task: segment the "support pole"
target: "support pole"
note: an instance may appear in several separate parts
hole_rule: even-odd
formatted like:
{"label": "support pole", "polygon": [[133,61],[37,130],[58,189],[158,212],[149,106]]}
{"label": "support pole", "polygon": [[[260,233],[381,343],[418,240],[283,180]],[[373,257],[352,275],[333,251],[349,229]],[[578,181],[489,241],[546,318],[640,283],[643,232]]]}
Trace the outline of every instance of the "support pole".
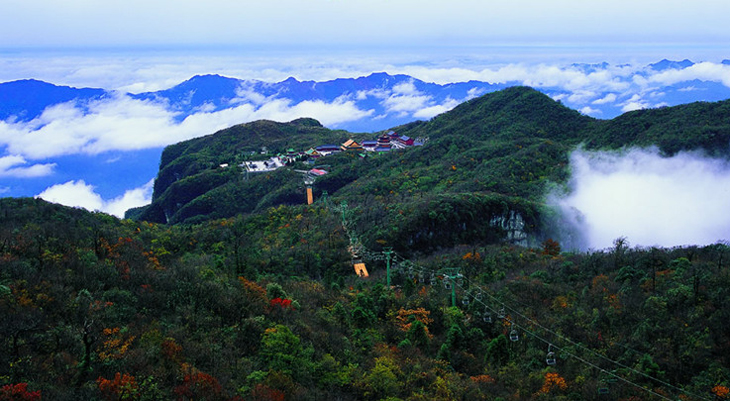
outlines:
{"label": "support pole", "polygon": [[387,280],[386,282],[387,288],[391,289],[391,277],[390,273],[391,261],[391,255],[395,252],[393,252],[392,248],[386,248],[383,252],[383,253],[386,257],[386,276]]}
{"label": "support pole", "polygon": [[451,299],[452,307],[456,307],[456,280],[462,276],[459,272],[459,268],[450,268],[445,270],[443,274],[446,279],[448,279],[451,286]]}
{"label": "support pole", "polygon": [[451,280],[451,306],[454,307],[456,306],[456,285],[451,277],[449,277],[449,280]]}

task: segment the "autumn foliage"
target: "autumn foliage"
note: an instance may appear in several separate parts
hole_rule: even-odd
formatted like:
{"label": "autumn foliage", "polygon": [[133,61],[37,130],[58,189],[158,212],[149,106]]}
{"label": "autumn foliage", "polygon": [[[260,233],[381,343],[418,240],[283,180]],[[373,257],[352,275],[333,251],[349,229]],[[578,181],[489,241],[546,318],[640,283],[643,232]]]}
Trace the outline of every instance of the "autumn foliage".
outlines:
{"label": "autumn foliage", "polygon": [[0,387],[0,401],[36,401],[41,399],[41,391],[28,391],[27,387],[28,387],[27,383],[18,383],[16,384],[10,384]]}
{"label": "autumn foliage", "polygon": [[271,388],[263,384],[259,383],[254,388],[251,393],[251,401],[285,401],[285,393],[279,390]]}
{"label": "autumn foliage", "polygon": [[278,298],[279,297],[270,300],[270,306],[275,308],[286,309],[292,308],[292,302],[290,299],[286,299]]}
{"label": "autumn foliage", "polygon": [[544,383],[538,393],[546,394],[552,391],[557,390],[563,390],[567,389],[567,384],[564,378],[562,378],[558,373],[550,372],[546,372],[544,379]]}
{"label": "autumn foliage", "polygon": [[421,307],[422,308],[410,309],[399,309],[395,318],[396,324],[399,330],[406,332],[410,330],[414,321],[418,321],[422,323],[427,334],[428,334],[428,324],[432,323],[433,319],[429,317],[430,311],[427,310]]}
{"label": "autumn foliage", "polygon": [[115,327],[113,328],[104,328],[102,332],[104,339],[100,350],[99,351],[99,357],[101,360],[116,359],[121,359],[125,355],[136,336],[125,336],[119,327]]}
{"label": "autumn foliage", "polygon": [[97,385],[104,399],[112,401],[132,399],[138,395],[139,387],[134,376],[126,373],[122,374],[117,372],[112,380],[99,376],[97,379]]}
{"label": "autumn foliage", "polygon": [[194,400],[206,400],[210,401],[219,400],[226,400],[223,390],[218,380],[214,377],[189,366],[182,366],[185,373],[182,384],[178,385],[173,391],[179,401]]}
{"label": "autumn foliage", "polygon": [[730,388],[727,387],[722,385],[717,385],[713,387],[712,391],[715,396],[721,399],[727,399],[730,394]]}

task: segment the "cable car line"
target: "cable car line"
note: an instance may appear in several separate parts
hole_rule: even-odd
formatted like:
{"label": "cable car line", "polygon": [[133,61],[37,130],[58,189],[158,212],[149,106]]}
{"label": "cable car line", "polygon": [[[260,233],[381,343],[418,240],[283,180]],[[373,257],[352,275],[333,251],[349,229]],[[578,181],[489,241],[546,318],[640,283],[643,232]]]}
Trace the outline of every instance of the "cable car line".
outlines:
{"label": "cable car line", "polygon": [[[524,327],[520,327],[524,332],[549,346],[548,350],[553,347],[565,354],[597,370],[601,373],[612,377],[623,382],[666,400],[671,400],[671,399],[650,389],[644,387],[613,372],[607,370],[563,348],[557,346],[545,338],[542,337]],[[547,329],[516,311],[516,314],[531,321],[544,330],[552,334],[557,334],[552,331]],[[684,391],[674,386],[670,385],[668,386],[703,400],[710,400]],[[586,348],[576,344],[563,336],[558,335],[562,338],[583,349]],[[487,308],[491,308],[487,304],[480,300],[475,301],[480,303]],[[511,328],[517,325],[511,320],[510,320]],[[609,359],[604,357],[604,359],[616,364],[618,363]],[[591,350],[587,349],[589,351],[596,353]],[[510,332],[510,337],[513,335]],[[548,351],[548,354],[553,351]],[[491,297],[489,294],[486,295]]]}
{"label": "cable car line", "polygon": [[651,376],[643,372],[637,370],[620,362],[611,359],[593,350],[573,341],[569,338],[544,326],[534,319],[524,315],[517,310],[507,305],[487,292],[482,287],[477,286],[485,295],[509,310],[524,319],[530,322],[534,325],[551,334],[558,337],[574,346],[591,353],[599,358],[644,377],[662,385],[666,386],[683,393],[701,399],[710,401],[710,399],[689,392],[662,380]]}
{"label": "cable car line", "polygon": [[[474,296],[475,302],[484,306],[485,311],[494,312],[499,319],[508,319],[511,329],[509,337],[511,341],[519,341],[519,334],[515,328],[520,328],[530,336],[548,345],[548,352],[546,356],[546,364],[553,366],[549,361],[555,361],[553,348],[568,356],[581,362],[603,374],[614,378],[639,389],[666,400],[672,400],[667,397],[619,375],[603,368],[588,360],[573,353],[538,335],[532,331],[515,323],[513,319],[507,317],[507,310],[546,332],[560,339],[581,350],[586,351],[609,363],[637,374],[686,395],[702,400],[709,401],[713,400],[692,393],[609,358],[593,350],[573,341],[569,338],[546,327],[495,297],[479,285],[475,285],[479,290],[477,294],[484,294],[501,307],[497,310],[485,303],[481,296]],[[375,252],[368,249],[359,241],[352,228],[354,224],[351,219],[352,211],[347,209],[347,203],[343,201],[340,207],[334,206],[333,210],[342,213],[342,226],[349,238],[352,246],[356,244],[362,257],[371,260],[383,260],[388,259],[395,264],[393,270],[407,268],[409,279],[415,279],[416,272],[421,283],[425,284],[426,273],[430,274],[429,285],[435,284],[435,278],[439,277],[454,288],[446,288],[454,291],[457,286],[469,296],[470,295],[466,288],[446,273],[420,267],[408,259],[401,256],[391,249],[388,252],[387,256],[381,252]],[[491,312],[488,318],[491,323]]]}

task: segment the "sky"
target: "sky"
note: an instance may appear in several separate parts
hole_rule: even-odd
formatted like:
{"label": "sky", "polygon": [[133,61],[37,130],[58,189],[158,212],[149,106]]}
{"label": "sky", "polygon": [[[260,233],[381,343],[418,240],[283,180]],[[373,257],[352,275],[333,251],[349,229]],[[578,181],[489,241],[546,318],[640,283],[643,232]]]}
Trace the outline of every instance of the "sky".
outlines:
{"label": "sky", "polygon": [[576,1],[572,0],[523,0],[501,1],[471,0],[436,1],[432,0],[272,0],[268,1],[192,0],[161,1],[137,0],[64,0],[4,0],[0,23],[0,47],[13,48],[43,47],[216,46],[246,45],[267,46],[389,46],[396,45],[412,47],[499,44],[562,44],[593,45],[601,43],[664,43],[727,44],[730,34],[725,25],[729,5],[723,0],[607,0]]}
{"label": "sky", "polygon": [[726,28],[726,16],[730,14],[730,2],[723,0],[549,0],[520,0],[502,1],[480,0],[291,0],[248,1],[212,0],[103,0],[4,0],[0,17],[0,82],[34,77],[61,85],[98,87],[136,92],[166,89],[196,74],[209,73],[275,82],[293,76],[301,80],[323,80],[366,75],[374,71],[414,74],[417,78],[440,83],[476,79],[480,71],[519,63],[538,64],[607,62],[641,64],[667,59],[717,62],[729,58],[730,30]]}
{"label": "sky", "polygon": [[[405,75],[440,84],[478,80],[497,83],[512,80],[536,87],[554,85],[568,92],[559,99],[567,104],[583,102],[582,113],[597,116],[597,105],[615,101],[623,111],[663,106],[656,96],[663,86],[699,78],[730,86],[730,65],[719,64],[730,57],[730,31],[727,26],[730,4],[727,0],[507,0],[271,0],[267,1],[193,0],[3,0],[0,16],[0,82],[33,78],[60,85],[101,88],[133,93],[167,89],[197,74],[213,73],[236,78],[278,82],[290,77],[316,81],[365,76],[378,71]],[[165,145],[261,117],[287,121],[308,112],[325,123],[336,124],[369,113],[344,100],[338,103],[290,104],[284,99],[212,113],[202,110],[179,124],[166,105],[136,101],[122,95],[90,105],[91,114],[84,114],[71,103],[52,107],[38,120],[25,125],[0,120],[0,196],[25,183],[38,196],[61,203],[122,215],[125,209],[149,203],[156,162],[147,160]],[[562,201],[569,211],[580,207],[583,218],[593,215],[585,199],[604,196],[590,189],[592,165],[575,156],[573,172],[588,181],[574,181],[573,194]],[[123,163],[133,157],[137,165],[149,165],[150,173],[127,172],[106,180],[118,182],[114,192],[103,177],[79,176],[78,171],[124,170]],[[684,70],[641,75],[639,68],[662,59],[690,59],[698,64]],[[569,67],[573,63],[597,63],[606,61],[612,64],[604,71],[586,72]],[[416,117],[433,110],[447,110],[457,102],[446,104],[423,103],[424,109],[408,110]],[[613,231],[590,231],[590,247],[601,247]],[[410,100],[407,95],[385,93],[387,99]],[[620,169],[621,161],[602,167]],[[410,97],[423,99],[423,94],[411,93]]]}

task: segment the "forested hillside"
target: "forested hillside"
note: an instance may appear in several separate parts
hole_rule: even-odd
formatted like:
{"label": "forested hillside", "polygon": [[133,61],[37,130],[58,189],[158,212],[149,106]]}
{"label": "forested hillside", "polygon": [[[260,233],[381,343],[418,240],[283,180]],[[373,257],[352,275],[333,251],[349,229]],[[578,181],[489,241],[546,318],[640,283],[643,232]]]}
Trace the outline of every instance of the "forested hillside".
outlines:
{"label": "forested hillside", "polygon": [[[309,165],[303,158],[275,170],[248,175],[239,164],[278,153],[371,136],[328,130],[309,118],[284,124],[264,121],[236,126],[210,136],[170,146],[164,151],[152,206],[130,212],[125,220],[30,199],[0,199],[0,400],[325,400],[678,400],[721,400],[730,397],[730,246],[726,243],[669,249],[633,247],[622,237],[609,249],[584,253],[567,252],[552,238],[545,222],[544,189],[568,179],[568,153],[581,143],[590,148],[657,144],[666,155],[684,149],[701,149],[720,156],[730,141],[729,102],[711,103],[630,113],[614,120],[599,121],[581,115],[528,88],[513,88],[470,101],[432,120],[395,128],[401,135],[424,140],[423,146],[411,146],[374,156],[351,150],[324,157]],[[314,203],[306,206],[301,172],[315,167],[329,171],[314,181]],[[354,268],[364,264],[370,277],[359,277]]]}
{"label": "forested hillside", "polygon": [[[250,153],[265,147],[273,154],[304,150],[328,143],[340,144],[349,138],[361,142],[377,136],[327,130],[314,120],[304,119],[285,124],[263,121],[233,127],[210,136],[169,146],[163,154],[151,206],[130,212],[129,217],[162,223],[194,223],[246,213],[256,213],[277,205],[300,205],[304,200],[304,185],[299,172],[324,164],[329,174],[317,178],[314,188],[315,199],[325,194],[336,202],[345,200],[362,211],[363,221],[360,230],[369,243],[383,238],[401,251],[431,252],[432,245],[449,246],[492,238],[498,240],[502,237],[496,232],[475,233],[469,226],[514,225],[508,216],[518,216],[533,246],[554,235],[546,222],[544,202],[548,188],[565,184],[569,176],[569,154],[581,144],[589,149],[658,146],[667,156],[682,150],[702,150],[715,156],[726,157],[730,143],[730,102],[698,103],[668,108],[631,112],[611,120],[598,120],[585,116],[528,87],[513,87],[474,99],[428,121],[412,123],[392,129],[399,135],[427,140],[425,144],[382,154],[346,152],[321,158],[311,165],[300,161],[265,174],[246,175],[239,164],[257,156]],[[428,238],[428,245],[423,248],[417,244]],[[427,228],[441,225],[442,231]]]}
{"label": "forested hillside", "polygon": [[[235,399],[268,400],[363,399],[367,400],[552,399],[693,400],[726,399],[730,385],[730,291],[730,248],[726,244],[676,249],[636,249],[620,238],[610,251],[585,254],[562,253],[559,244],[550,240],[534,248],[479,243],[442,248],[432,255],[411,256],[368,248],[362,251],[371,277],[356,277],[348,250],[349,236],[342,223],[343,210],[323,204],[269,208],[265,212],[188,226],[168,226],[123,220],[29,199],[0,200],[0,315],[0,399],[99,400]],[[385,285],[389,259],[392,289]]]}

